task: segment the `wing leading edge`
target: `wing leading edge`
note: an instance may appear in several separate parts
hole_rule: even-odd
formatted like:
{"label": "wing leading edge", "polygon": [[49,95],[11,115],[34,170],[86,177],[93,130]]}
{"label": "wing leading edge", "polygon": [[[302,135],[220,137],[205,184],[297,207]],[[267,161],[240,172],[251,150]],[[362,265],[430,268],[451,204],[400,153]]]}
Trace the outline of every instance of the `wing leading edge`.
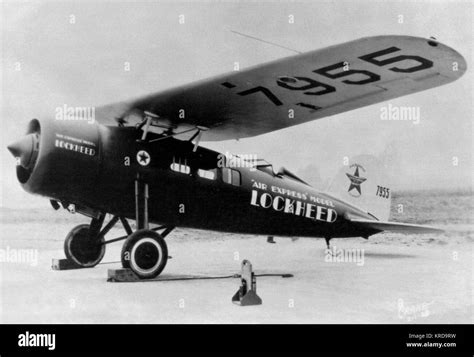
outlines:
{"label": "wing leading edge", "polygon": [[97,120],[104,124],[116,124],[116,120],[127,121],[131,113],[148,111],[156,114],[177,131],[195,126],[203,126],[211,129],[203,134],[203,141],[216,141],[251,137],[370,105],[449,83],[459,78],[466,70],[466,63],[462,55],[449,47],[433,40],[406,36],[379,36],[365,38],[285,58],[243,70],[159,92],[138,99],[97,108],[96,112]]}

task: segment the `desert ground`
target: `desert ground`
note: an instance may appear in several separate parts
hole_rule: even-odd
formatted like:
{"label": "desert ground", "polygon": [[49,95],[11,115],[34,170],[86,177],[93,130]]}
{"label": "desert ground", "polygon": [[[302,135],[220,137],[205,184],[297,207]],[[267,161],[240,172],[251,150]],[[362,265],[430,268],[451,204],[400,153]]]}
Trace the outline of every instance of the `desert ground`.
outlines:
{"label": "desert ground", "polygon": [[[167,237],[170,259],[160,278],[201,277],[216,277],[239,273],[242,259],[250,260],[256,274],[293,274],[293,278],[257,277],[257,292],[263,301],[263,305],[241,307],[230,302],[240,283],[238,278],[203,280],[150,281],[142,282],[107,282],[108,269],[120,268],[119,256],[122,242],[110,244],[103,262],[94,268],[62,271],[51,270],[51,259],[65,257],[62,248],[64,237],[73,226],[88,221],[83,217],[62,212],[46,212],[42,210],[2,210],[2,231],[1,248],[4,254],[1,264],[1,323],[10,323],[390,323],[473,323],[473,239],[469,228],[461,225],[443,226],[448,232],[438,235],[406,236],[386,233],[373,236],[367,241],[363,239],[332,240],[330,245],[348,252],[356,248],[358,261],[339,261],[326,254],[324,239],[306,239],[275,238],[276,244],[268,244],[264,236],[243,236],[235,234],[178,229]],[[20,249],[32,249],[38,255],[28,261],[13,261],[4,255]],[[120,228],[114,229],[107,238],[122,235]]]}

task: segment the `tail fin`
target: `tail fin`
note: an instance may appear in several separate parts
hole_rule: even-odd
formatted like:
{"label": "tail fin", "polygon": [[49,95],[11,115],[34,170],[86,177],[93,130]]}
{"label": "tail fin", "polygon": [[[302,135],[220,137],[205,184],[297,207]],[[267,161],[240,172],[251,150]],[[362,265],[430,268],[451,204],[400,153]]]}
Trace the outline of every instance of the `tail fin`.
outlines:
{"label": "tail fin", "polygon": [[328,191],[335,196],[356,206],[366,211],[381,221],[387,221],[390,214],[391,197],[392,193],[390,183],[384,167],[380,160],[373,156],[369,155],[360,155],[349,160],[346,165],[342,167],[330,185]]}

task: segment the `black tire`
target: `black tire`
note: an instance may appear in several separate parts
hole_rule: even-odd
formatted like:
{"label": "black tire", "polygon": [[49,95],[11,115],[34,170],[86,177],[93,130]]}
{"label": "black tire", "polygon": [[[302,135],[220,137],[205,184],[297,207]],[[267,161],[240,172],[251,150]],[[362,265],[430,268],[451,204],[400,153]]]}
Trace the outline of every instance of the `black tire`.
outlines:
{"label": "black tire", "polygon": [[126,240],[123,246],[121,256],[122,266],[125,268],[129,268],[138,276],[143,279],[149,279],[154,278],[162,272],[166,265],[168,257],[168,252],[166,243],[161,235],[154,231],[142,229],[132,233]]}
{"label": "black tire", "polygon": [[104,258],[106,246],[98,243],[104,242],[104,237],[91,237],[90,234],[89,225],[84,224],[74,227],[68,234],[64,243],[64,251],[67,259],[82,267],[92,267],[98,264]]}

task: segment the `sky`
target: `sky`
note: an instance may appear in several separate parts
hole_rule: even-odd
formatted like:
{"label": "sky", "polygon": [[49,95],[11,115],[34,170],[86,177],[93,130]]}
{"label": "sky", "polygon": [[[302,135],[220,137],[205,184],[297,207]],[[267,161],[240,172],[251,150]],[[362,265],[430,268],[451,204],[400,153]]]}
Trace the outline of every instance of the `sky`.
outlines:
{"label": "sky", "polygon": [[[445,86],[249,139],[202,144],[208,147],[224,152],[257,154],[277,167],[284,166],[311,183],[322,187],[342,166],[343,158],[366,154],[375,155],[384,161],[393,180],[394,190],[427,188],[446,189],[468,188],[472,186],[473,152],[472,104],[473,8],[472,2],[438,1],[322,1],[304,2],[292,1],[256,2],[252,1],[138,2],[95,1],[16,2],[3,1],[1,15],[1,98],[0,177],[2,187],[0,201],[1,206],[15,207],[27,204],[48,204],[23,192],[16,179],[14,169],[15,162],[5,147],[23,134],[29,119],[53,117],[54,108],[64,106],[98,106],[132,98],[231,71],[235,62],[239,62],[241,69],[295,54],[289,50],[237,35],[236,31],[303,52],[318,49],[363,37],[390,34],[435,37],[441,42],[457,50],[467,59],[468,71],[461,79]],[[419,124],[380,120],[381,108],[388,105],[418,107],[421,115]],[[129,71],[124,71],[125,63],[129,64]]]}

